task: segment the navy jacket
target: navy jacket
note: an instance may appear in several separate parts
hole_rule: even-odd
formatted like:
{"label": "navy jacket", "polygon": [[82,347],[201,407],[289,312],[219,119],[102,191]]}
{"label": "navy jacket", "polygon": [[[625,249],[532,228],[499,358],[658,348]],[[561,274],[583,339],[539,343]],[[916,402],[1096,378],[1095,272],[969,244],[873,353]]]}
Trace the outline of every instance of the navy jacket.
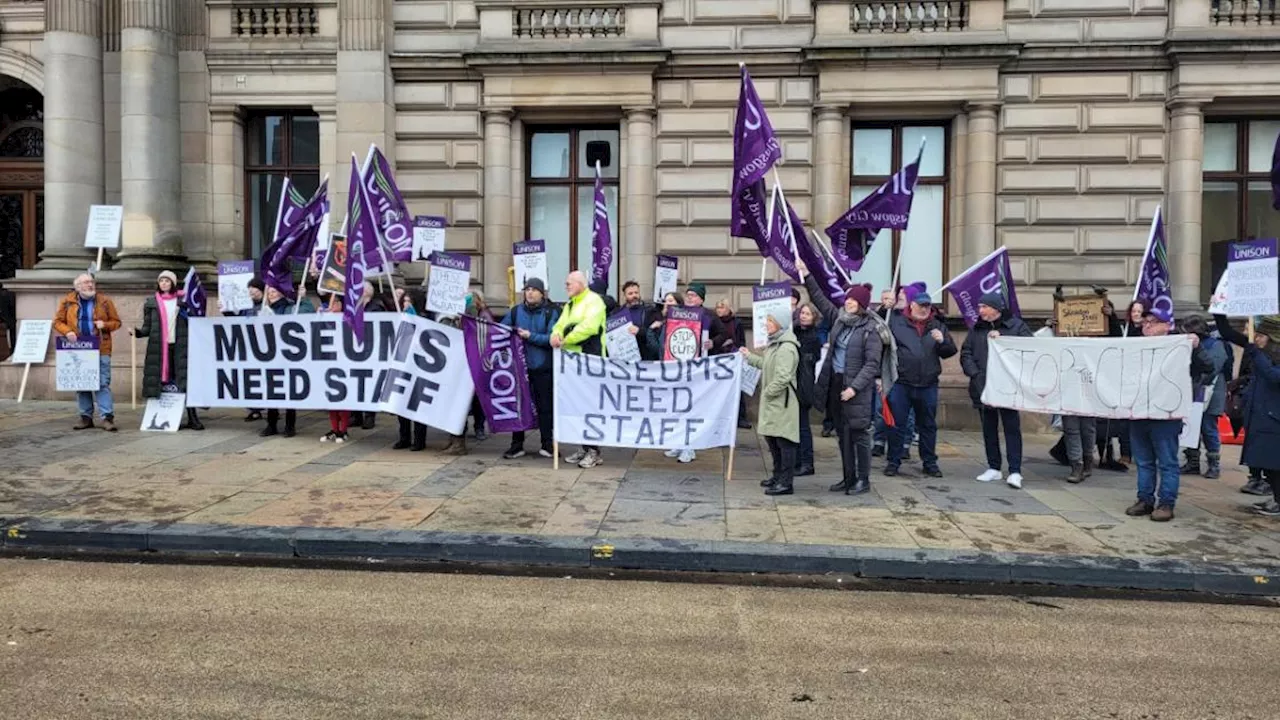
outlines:
{"label": "navy jacket", "polygon": [[1275,471],[1280,470],[1280,366],[1269,352],[1259,349],[1248,341],[1247,337],[1230,326],[1225,316],[1214,315],[1222,338],[1244,349],[1244,361],[1250,365],[1251,372],[1244,394],[1243,420],[1246,433],[1241,456],[1241,463],[1251,468]]}
{"label": "navy jacket", "polygon": [[[897,345],[898,369],[898,383],[913,387],[931,387],[937,385],[942,371],[941,360],[955,356],[958,351],[951,336],[935,311],[925,324],[923,333],[918,332],[913,322],[902,312],[892,312],[888,324]],[[939,342],[934,340],[931,333],[935,329],[941,331],[943,340]]]}
{"label": "navy jacket", "polygon": [[1001,316],[994,322],[989,322],[979,319],[965,339],[961,352],[961,364],[963,372],[969,377],[969,394],[975,408],[982,408],[981,397],[985,388],[989,347],[989,333],[994,330],[999,332],[1001,336],[1020,337],[1031,337],[1033,333],[1022,319],[1003,310]]}
{"label": "navy jacket", "polygon": [[503,319],[501,323],[510,327],[529,331],[531,336],[524,341],[526,354],[527,368],[530,373],[539,372],[551,372],[553,364],[550,340],[551,332],[560,315],[560,309],[552,303],[545,301],[535,308],[531,308],[526,302],[513,307]]}

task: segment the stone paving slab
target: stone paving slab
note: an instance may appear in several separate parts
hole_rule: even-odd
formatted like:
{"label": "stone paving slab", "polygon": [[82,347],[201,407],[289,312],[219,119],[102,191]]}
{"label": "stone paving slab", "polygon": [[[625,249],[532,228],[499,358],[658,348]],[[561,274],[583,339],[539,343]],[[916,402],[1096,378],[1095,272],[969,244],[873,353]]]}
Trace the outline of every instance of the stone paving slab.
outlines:
{"label": "stone paving slab", "polygon": [[702,451],[694,464],[682,465],[658,452],[605,449],[605,465],[585,471],[531,455],[511,462],[502,459],[506,436],[471,444],[472,454],[456,457],[439,453],[448,438],[432,429],[426,452],[395,451],[395,419],[382,415],[374,431],[352,430],[352,441],[338,446],[317,442],[326,420],[321,413],[300,413],[298,437],[258,438],[262,423],[244,423],[241,411],[209,411],[204,432],[140,433],[138,411],[119,410],[120,432],[71,431],[76,416],[71,403],[0,403],[0,517],[74,521],[204,524],[231,527],[321,528],[463,534],[499,534],[580,540],[592,544],[635,542],[727,543],[766,555],[808,557],[832,547],[915,553],[1006,553],[1021,557],[1106,558],[1146,562],[1158,559],[1280,568],[1280,522],[1247,514],[1244,508],[1257,499],[1238,493],[1246,475],[1234,463],[1239,449],[1228,447],[1223,479],[1185,478],[1176,521],[1164,525],[1122,514],[1134,496],[1134,475],[1102,471],[1080,486],[1063,482],[1065,470],[1046,457],[1053,435],[1027,437],[1024,490],[972,479],[985,467],[978,435],[943,431],[939,451],[945,478],[924,478],[917,456],[893,479],[874,472],[872,494],[848,496],[826,490],[840,472],[834,440],[817,438],[818,475],[797,479],[795,496],[764,496],[758,482],[767,475],[767,453],[754,431],[740,431],[732,480],[725,480],[726,451]]}

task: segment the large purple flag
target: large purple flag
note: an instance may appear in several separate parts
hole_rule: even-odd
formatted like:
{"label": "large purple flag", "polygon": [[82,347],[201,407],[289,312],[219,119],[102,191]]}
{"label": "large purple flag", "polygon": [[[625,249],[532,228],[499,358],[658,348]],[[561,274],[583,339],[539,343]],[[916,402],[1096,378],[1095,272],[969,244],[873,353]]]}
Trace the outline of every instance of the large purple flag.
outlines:
{"label": "large purple flag", "polygon": [[492,432],[503,433],[517,432],[532,429],[538,424],[528,379],[527,366],[523,341],[506,325],[483,321],[464,313],[461,325],[469,367],[479,402],[489,423]]}
{"label": "large purple flag", "polygon": [[1006,299],[1010,314],[1021,316],[1008,256],[1007,248],[1002,247],[985,258],[945,285],[943,289],[948,291],[955,300],[966,324],[971,328],[978,322],[978,304],[982,295],[991,292],[999,293]]}
{"label": "large purple flag", "polygon": [[1161,207],[1158,206],[1153,219],[1146,249],[1142,261],[1139,279],[1135,289],[1134,300],[1142,298],[1149,304],[1148,309],[1159,307],[1173,314],[1173,303],[1171,295],[1171,278],[1168,264],[1167,243],[1164,230]]}
{"label": "large purple flag", "polygon": [[[367,198],[367,193],[358,168],[350,180],[349,186],[347,219],[345,223],[348,237],[348,258],[356,251],[356,245],[350,241],[353,234],[352,227],[366,222],[373,230],[373,235],[367,237],[360,246],[365,272],[380,273],[388,269],[384,260],[386,254],[381,243],[381,236],[378,230],[372,205],[366,202],[356,202],[356,198],[363,196]],[[352,167],[356,167],[353,153]],[[369,176],[374,175],[370,169]],[[373,168],[373,162],[368,167]]]}
{"label": "large purple flag", "polygon": [[288,234],[293,225],[297,223],[301,215],[302,209],[307,204],[307,198],[300,193],[286,175],[283,182],[275,226],[273,231],[272,244],[279,242]]}
{"label": "large purple flag", "polygon": [[192,265],[184,278],[183,293],[183,304],[188,317],[205,317],[207,313],[208,301],[207,295],[201,279]]}
{"label": "large purple flag", "polygon": [[1273,156],[1270,174],[1270,179],[1273,197],[1273,209],[1280,210],[1280,134],[1278,134],[1273,151]]}
{"label": "large purple flag", "polygon": [[292,300],[295,295],[293,280],[293,261],[306,261],[313,253],[324,218],[329,211],[326,179],[313,195],[296,211],[291,209],[281,213],[292,218],[292,224],[278,232],[277,238],[264,250],[261,262],[261,271],[265,284],[275,288]]}
{"label": "large purple flag", "polygon": [[[787,250],[785,271],[788,267],[795,269],[793,258],[798,255],[827,297],[839,307],[843,304],[846,287],[839,276],[822,255],[814,249],[802,222],[779,188],[775,188],[774,238],[780,239],[779,245]],[[798,282],[800,273],[796,272],[792,277]]]}
{"label": "large purple flag", "polygon": [[916,159],[902,168],[874,192],[856,204],[825,230],[832,243],[832,252],[837,262],[848,272],[852,273],[860,270],[877,235],[884,229],[906,230],[924,147],[923,143]]}
{"label": "large purple flag", "polygon": [[413,219],[395,179],[390,163],[379,148],[372,149],[372,160],[363,178],[364,187],[375,216],[380,238],[384,243],[384,251],[392,262],[412,262],[413,228]]}
{"label": "large purple flag", "polygon": [[[745,65],[741,69],[741,85],[734,131],[734,171],[731,201],[731,236],[754,239],[762,257],[771,258],[794,280],[798,280],[791,248],[770,228],[767,206],[772,200],[766,197],[764,178],[781,157],[781,148]],[[775,228],[778,223],[776,214],[774,220]]]}
{"label": "large purple flag", "polygon": [[355,337],[363,344],[365,334],[363,297],[366,280],[368,249],[371,245],[375,247],[375,258],[378,237],[368,199],[359,180],[359,170],[353,153],[351,163],[351,181],[352,189],[348,199],[347,258],[343,299],[343,320],[352,330]]}
{"label": "large purple flag", "polygon": [[608,211],[600,167],[598,161],[595,170],[593,238],[593,255],[590,279],[590,287],[608,287],[610,271],[613,258],[613,250]]}

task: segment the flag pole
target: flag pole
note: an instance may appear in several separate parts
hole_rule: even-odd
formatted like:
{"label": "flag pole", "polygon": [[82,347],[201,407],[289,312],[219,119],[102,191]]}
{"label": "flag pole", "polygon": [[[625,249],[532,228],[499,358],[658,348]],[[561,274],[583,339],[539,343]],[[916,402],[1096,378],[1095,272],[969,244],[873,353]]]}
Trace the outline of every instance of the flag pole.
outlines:
{"label": "flag pole", "polygon": [[[1154,248],[1157,226],[1161,222],[1162,206],[1158,205],[1153,217],[1147,244],[1139,266],[1139,277],[1135,287],[1131,302],[1137,301],[1141,287],[1143,271]],[[1121,336],[1127,338],[1132,326],[1131,319],[1126,310],[1125,324]],[[1252,329],[1252,319],[1248,328]],[[1249,339],[1252,340],[1252,332]]]}
{"label": "flag pole", "polygon": [[845,271],[834,259],[833,252],[822,241],[821,236],[817,230],[812,228],[807,231],[812,233],[813,237],[825,259],[833,266],[845,281],[847,285],[853,285],[853,279]]}
{"label": "flag pole", "polygon": [[[805,279],[805,273],[799,268],[800,262],[797,245],[798,241],[793,232],[791,234],[791,248],[798,275],[802,284]],[[782,188],[780,177],[775,165],[772,169],[775,182],[775,192],[782,200],[784,209],[786,206],[785,194]],[[790,225],[790,217],[786,220]],[[770,223],[770,229],[772,229],[772,220]]]}
{"label": "flag pole", "polygon": [[956,282],[964,278],[978,266],[993,258],[1001,253],[1006,251],[1006,247],[1001,247],[990,253],[972,265],[959,275],[953,278],[941,287],[938,291],[940,293],[947,289]]}
{"label": "flag pole", "polygon": [[[905,249],[905,241],[900,246],[898,250],[892,282],[892,291],[896,293],[899,286],[902,262]],[[923,152],[927,142],[927,137],[922,136],[916,161],[917,171],[916,181],[912,185],[911,192],[913,195],[919,178],[919,166],[922,161]],[[908,214],[908,227],[909,225],[909,216]]]}

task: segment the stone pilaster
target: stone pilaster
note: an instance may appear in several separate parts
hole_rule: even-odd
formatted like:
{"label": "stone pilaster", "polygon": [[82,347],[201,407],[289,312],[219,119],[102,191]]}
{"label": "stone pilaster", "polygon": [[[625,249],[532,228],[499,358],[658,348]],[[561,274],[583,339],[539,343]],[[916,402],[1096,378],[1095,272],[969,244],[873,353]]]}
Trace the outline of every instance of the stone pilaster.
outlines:
{"label": "stone pilaster", "polygon": [[182,241],[182,142],[179,105],[178,16],[179,0],[123,0],[120,61],[121,103],[122,202],[125,210],[120,270],[147,270],[170,269],[185,262]]}
{"label": "stone pilaster", "polygon": [[43,46],[46,84],[44,91],[45,248],[39,263],[39,269],[83,271],[92,260],[91,253],[83,245],[90,204],[103,204],[105,168],[102,40],[103,0],[46,0],[46,29]]}
{"label": "stone pilaster", "polygon": [[178,4],[181,154],[181,208],[183,249],[192,262],[203,272],[215,272],[218,255],[214,252],[212,226],[211,166],[210,162],[211,128],[209,107],[210,83],[205,51],[208,44],[207,19],[208,14],[203,0],[177,0]]}
{"label": "stone pilaster", "polygon": [[211,155],[210,174],[212,253],[218,259],[240,259],[245,257],[244,188],[245,126],[243,117],[236,106],[217,104],[210,107],[210,151]]}
{"label": "stone pilaster", "polygon": [[1169,104],[1170,120],[1167,206],[1164,208],[1173,299],[1177,309],[1200,309],[1211,288],[1205,289],[1200,287],[1202,254],[1202,190],[1204,121],[1201,101],[1175,100]]}
{"label": "stone pilaster", "polygon": [[[506,268],[511,261],[512,157],[511,125],[513,112],[510,108],[485,108],[484,112],[483,291],[487,299],[507,298]],[[549,287],[552,279],[546,279]]]}
{"label": "stone pilaster", "polygon": [[[643,107],[627,109],[625,113],[626,130],[625,173],[620,189],[620,214],[625,222],[621,227],[620,237],[617,243],[621,252],[617,253],[620,260],[619,271],[620,283],[633,278],[642,284],[642,297],[651,297],[654,289],[647,284],[652,278],[656,252],[655,207],[656,197],[655,174],[654,108]],[[615,287],[614,293],[620,292],[620,287]]]}
{"label": "stone pilaster", "polygon": [[812,225],[820,231],[836,219],[848,207],[847,175],[843,173],[844,159],[848,154],[848,146],[844,144],[844,106],[822,105],[817,108],[815,139],[814,178],[815,183]]}
{"label": "stone pilaster", "polygon": [[991,103],[976,103],[968,107],[966,147],[964,218],[965,235],[964,264],[967,268],[995,250],[995,229],[997,117],[998,105]]}
{"label": "stone pilaster", "polygon": [[330,185],[334,207],[345,207],[348,184],[350,155],[354,152],[358,163],[362,163],[371,145],[377,145],[394,164],[395,114],[393,80],[385,50],[388,33],[388,20],[384,0],[338,0],[339,24],[338,33],[336,113],[337,129],[337,161],[341,168]]}

